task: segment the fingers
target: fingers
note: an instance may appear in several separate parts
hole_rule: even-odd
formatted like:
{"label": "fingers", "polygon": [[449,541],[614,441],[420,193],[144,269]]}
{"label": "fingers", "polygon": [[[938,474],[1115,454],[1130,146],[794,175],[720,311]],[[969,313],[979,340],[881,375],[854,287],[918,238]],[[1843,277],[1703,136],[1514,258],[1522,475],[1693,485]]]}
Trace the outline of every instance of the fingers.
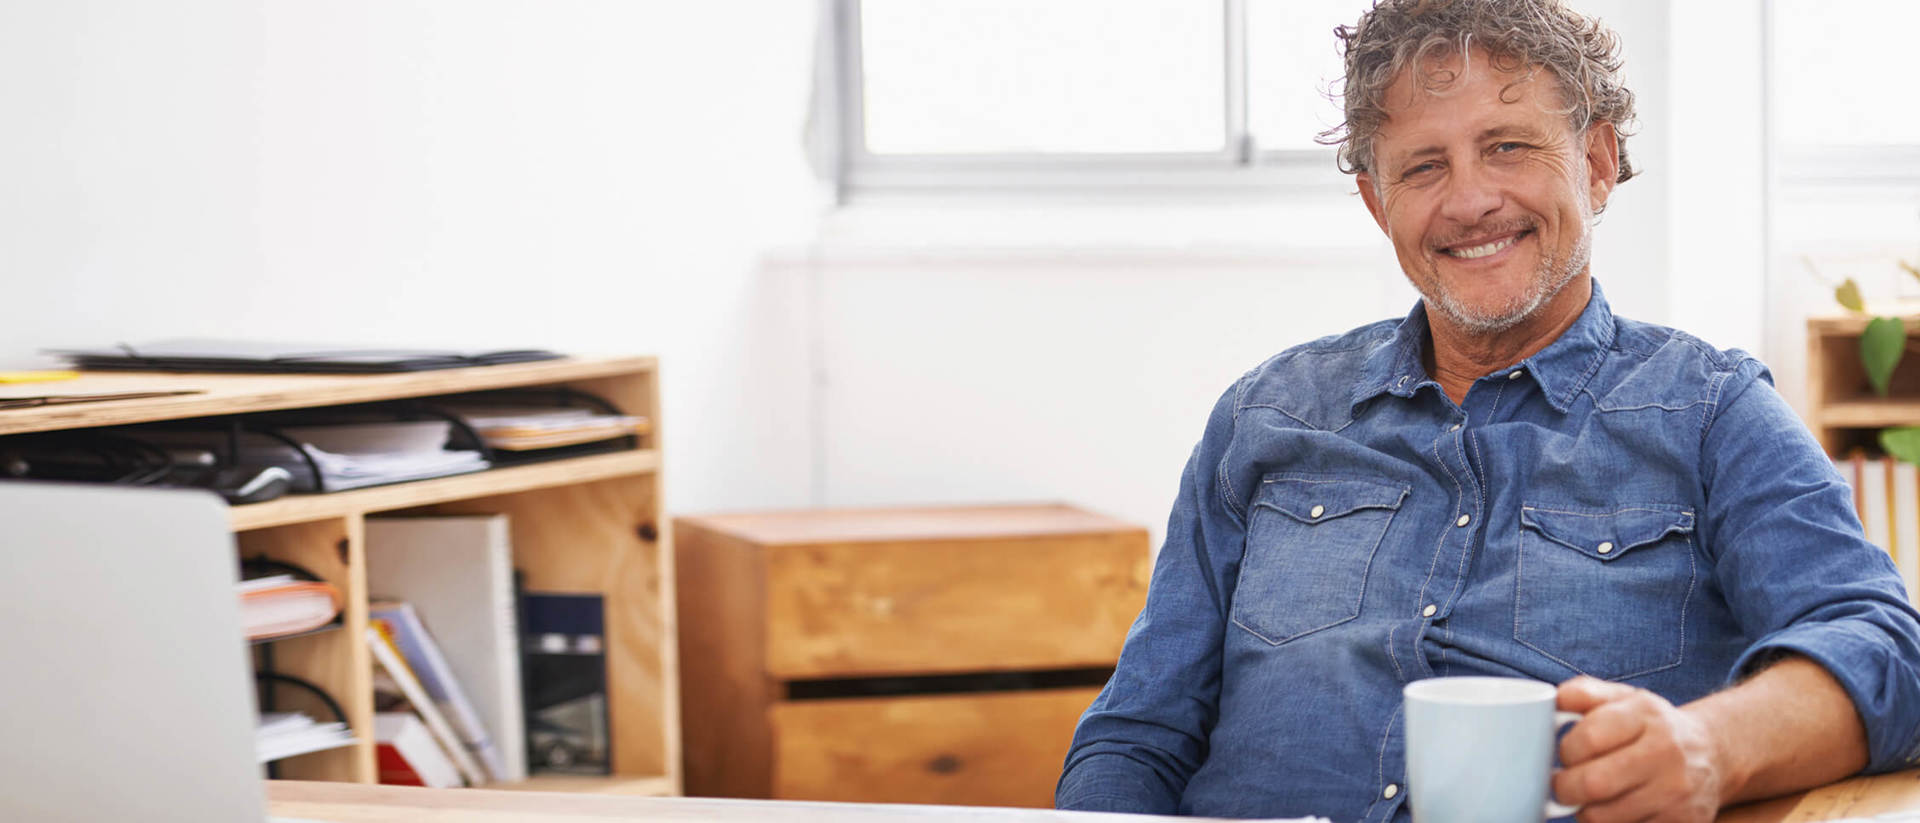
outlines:
{"label": "fingers", "polygon": [[1629,696],[1637,690],[1632,687],[1583,675],[1563,682],[1557,688],[1557,705],[1560,710],[1579,713],[1585,713],[1607,702]]}
{"label": "fingers", "polygon": [[1658,719],[1665,704],[1661,699],[1650,693],[1622,687],[1626,691],[1610,701],[1586,711],[1584,715],[1560,741],[1559,752],[1562,763],[1570,768],[1579,766],[1613,751],[1621,749],[1636,741],[1645,733],[1648,723]]}
{"label": "fingers", "polygon": [[[1715,818],[1719,805],[1709,794],[1698,791],[1684,768],[1663,768],[1651,774],[1649,781],[1617,796],[1608,799],[1585,802],[1577,818],[1582,823],[1623,823],[1631,821],[1709,821]],[[1661,756],[1654,752],[1637,753],[1644,766],[1649,761],[1658,762]],[[1635,749],[1644,748],[1644,744],[1636,744]]]}
{"label": "fingers", "polygon": [[1584,806],[1578,817],[1582,823],[1657,820],[1711,821],[1719,800],[1719,777],[1706,740],[1694,719],[1651,692],[1597,683],[1593,684],[1565,684],[1561,693],[1577,702],[1600,694],[1613,696],[1588,711],[1561,742],[1561,757],[1567,767],[1553,775],[1552,790],[1559,803]]}

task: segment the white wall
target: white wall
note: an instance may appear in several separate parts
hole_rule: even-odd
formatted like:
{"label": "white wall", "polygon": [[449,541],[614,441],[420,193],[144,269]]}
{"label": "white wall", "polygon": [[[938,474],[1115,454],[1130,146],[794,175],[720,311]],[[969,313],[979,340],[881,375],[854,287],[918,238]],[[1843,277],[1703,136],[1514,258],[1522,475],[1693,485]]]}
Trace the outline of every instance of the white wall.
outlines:
{"label": "white wall", "polygon": [[638,3],[621,0],[337,0],[323,2],[79,0],[67,3],[0,3],[0,108],[9,123],[0,133],[0,271],[9,316],[0,326],[0,364],[36,364],[38,347],[200,335],[427,345],[542,346],[577,352],[656,353],[662,356],[668,505],[677,510],[806,503],[810,465],[801,318],[791,296],[759,270],[760,249],[807,237],[818,209],[798,141],[810,67],[811,5],[789,2]]}
{"label": "white wall", "polygon": [[1669,4],[1671,42],[1685,45],[1670,50],[1669,104],[1652,114],[1665,118],[1671,141],[1671,167],[1665,181],[1675,225],[1669,268],[1671,322],[1721,347],[1741,347],[1771,363],[1783,390],[1800,382],[1799,356],[1783,366],[1779,358],[1793,353],[1768,344],[1764,331],[1767,299],[1765,123],[1762,0],[1736,0],[1732,2],[1685,2]]}

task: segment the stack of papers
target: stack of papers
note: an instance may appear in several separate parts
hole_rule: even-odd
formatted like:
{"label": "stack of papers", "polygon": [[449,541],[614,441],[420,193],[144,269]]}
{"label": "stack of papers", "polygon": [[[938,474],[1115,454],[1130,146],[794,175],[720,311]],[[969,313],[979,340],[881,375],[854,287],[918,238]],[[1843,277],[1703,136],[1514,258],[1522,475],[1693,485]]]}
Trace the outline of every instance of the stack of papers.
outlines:
{"label": "stack of papers", "polygon": [[[452,423],[440,420],[344,424],[282,429],[282,433],[297,441],[319,467],[330,492],[381,484],[431,478],[486,469],[489,465],[478,451],[445,449]],[[295,466],[285,466],[298,477],[305,473]]]}
{"label": "stack of papers", "polygon": [[625,415],[601,413],[585,408],[541,406],[505,406],[458,405],[447,408],[467,421],[492,448],[514,451],[549,448],[579,444],[644,433],[646,429],[646,418]]}
{"label": "stack of papers", "polygon": [[304,713],[267,713],[262,715],[256,727],[256,762],[265,763],[296,755],[351,745],[357,741],[343,722],[319,723]]}
{"label": "stack of papers", "polygon": [[288,574],[239,582],[237,589],[241,598],[241,612],[243,628],[249,640],[268,638],[308,631],[327,625],[340,613],[342,600],[339,590],[324,582],[300,581]]}

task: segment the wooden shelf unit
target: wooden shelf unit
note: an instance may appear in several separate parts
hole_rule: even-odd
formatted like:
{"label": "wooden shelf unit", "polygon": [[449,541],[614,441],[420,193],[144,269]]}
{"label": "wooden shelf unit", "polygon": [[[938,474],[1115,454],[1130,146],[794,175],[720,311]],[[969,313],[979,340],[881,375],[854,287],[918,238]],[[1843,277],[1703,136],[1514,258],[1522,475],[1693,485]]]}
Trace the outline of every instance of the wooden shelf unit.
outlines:
{"label": "wooden shelf unit", "polygon": [[0,410],[0,436],[517,388],[569,388],[594,394],[651,422],[636,449],[322,495],[291,495],[271,502],[231,507],[233,529],[241,556],[261,555],[303,566],[342,590],[344,629],[274,641],[275,670],[314,682],[339,701],[359,744],[280,760],[281,778],[374,783],[372,658],[364,639],[368,618],[365,519],[376,514],[508,514],[515,562],[530,590],[596,594],[605,597],[608,690],[614,775],[607,778],[534,778],[531,785],[678,795],[682,790],[674,562],[669,524],[660,507],[660,437],[657,362],[649,357],[593,358],[385,375],[263,375],[97,372],[43,386],[49,393],[108,392],[189,389],[195,394]]}
{"label": "wooden shelf unit", "polygon": [[[1895,370],[1889,383],[1889,397],[1874,395],[1859,357],[1859,338],[1870,318],[1852,314],[1811,317],[1807,322],[1807,383],[1806,422],[1829,455],[1840,456],[1857,446],[1877,452],[1876,432],[1889,426],[1920,425],[1920,353],[1910,351]],[[1920,307],[1908,305],[1897,307],[1905,313],[1897,315],[1887,307],[1875,307],[1877,312],[1891,316],[1900,316],[1908,332],[1910,348],[1920,341]]]}

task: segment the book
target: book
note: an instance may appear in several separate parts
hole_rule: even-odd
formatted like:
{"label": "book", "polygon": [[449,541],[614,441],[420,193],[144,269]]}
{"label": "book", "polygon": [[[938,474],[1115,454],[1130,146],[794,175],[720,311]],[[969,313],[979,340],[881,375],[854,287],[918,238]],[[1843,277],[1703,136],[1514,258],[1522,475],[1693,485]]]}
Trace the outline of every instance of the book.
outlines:
{"label": "book", "polygon": [[1892,554],[1891,521],[1888,509],[1888,476],[1885,464],[1888,458],[1867,458],[1861,465],[1860,484],[1858,491],[1861,502],[1863,524],[1867,540]]}
{"label": "book", "polygon": [[235,587],[241,601],[240,612],[245,637],[251,640],[294,634],[319,628],[333,621],[342,608],[342,596],[337,588],[325,582],[301,581],[290,575],[278,575],[239,582]]}
{"label": "book", "polygon": [[472,754],[485,770],[488,778],[494,780],[505,779],[504,761],[477,709],[452,669],[440,647],[411,603],[386,601],[370,604],[370,615],[383,621],[391,633],[393,642],[429,698],[447,719],[467,752]]}
{"label": "book", "polygon": [[460,772],[439,745],[418,715],[411,712],[380,712],[375,715],[376,756],[380,784],[428,786],[436,789],[462,786]]}
{"label": "book", "polygon": [[498,780],[517,781],[527,777],[524,709],[509,527],[506,515],[369,518],[366,527],[369,589],[378,595],[410,603],[430,632],[452,673],[451,681],[460,685],[492,740],[476,752]]}
{"label": "book", "polygon": [[1903,461],[1893,461],[1893,481],[1891,485],[1894,542],[1895,546],[1894,560],[1910,601],[1920,587],[1920,467]]}
{"label": "book", "polygon": [[390,628],[384,621],[371,621],[379,625],[370,626],[367,632],[367,641],[377,661],[425,724],[428,730],[445,751],[466,781],[477,786],[486,782],[485,772],[472,757],[413,673],[406,665],[391,637]]}

